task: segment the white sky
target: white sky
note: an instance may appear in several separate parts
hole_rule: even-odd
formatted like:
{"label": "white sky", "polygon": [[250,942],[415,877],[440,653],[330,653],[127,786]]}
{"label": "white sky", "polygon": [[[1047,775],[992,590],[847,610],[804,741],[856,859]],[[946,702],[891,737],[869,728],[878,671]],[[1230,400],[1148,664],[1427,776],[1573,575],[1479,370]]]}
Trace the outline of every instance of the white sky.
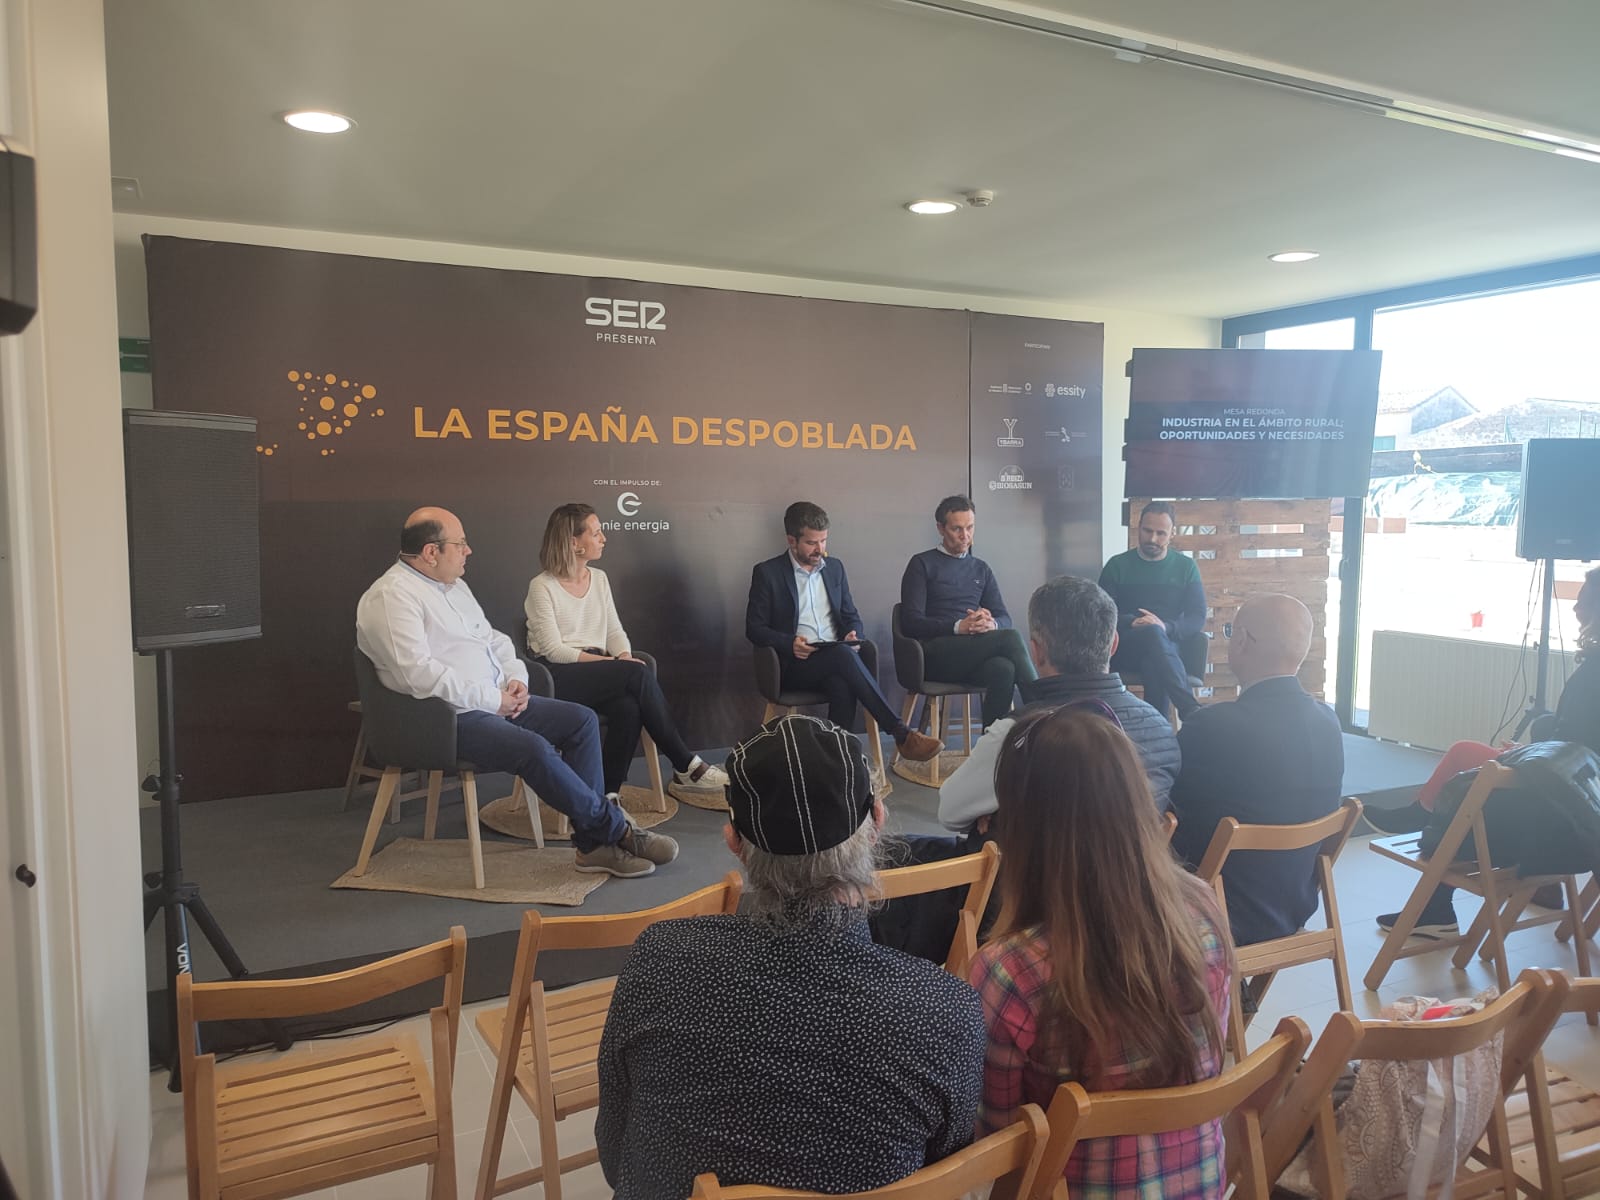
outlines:
{"label": "white sky", "polygon": [[[1480,411],[1490,411],[1529,397],[1600,402],[1600,280],[1596,280],[1377,313],[1374,324],[1374,348],[1385,351],[1381,391],[1434,390],[1450,384]],[[1354,322],[1344,320],[1267,333],[1268,348],[1350,348]]]}

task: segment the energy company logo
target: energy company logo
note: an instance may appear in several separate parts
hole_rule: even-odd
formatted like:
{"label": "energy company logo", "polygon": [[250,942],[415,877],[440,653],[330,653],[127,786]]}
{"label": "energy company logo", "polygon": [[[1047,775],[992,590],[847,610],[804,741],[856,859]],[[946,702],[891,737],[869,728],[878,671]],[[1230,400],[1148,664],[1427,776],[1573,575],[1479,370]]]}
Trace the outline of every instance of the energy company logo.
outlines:
{"label": "energy company logo", "polygon": [[[293,396],[297,404],[297,431],[304,434],[306,442],[317,448],[320,458],[336,455],[337,446],[347,433],[355,430],[360,417],[382,418],[386,411],[377,404],[378,390],[376,386],[349,379],[332,372],[319,372],[291,369],[285,375],[295,389]],[[271,458],[281,448],[278,442],[256,446],[258,453]]]}
{"label": "energy company logo", "polygon": [[[595,341],[618,344],[656,345],[655,331],[666,332],[666,306],[663,302],[601,297],[589,297],[585,299],[586,325],[600,327],[595,334]],[[624,333],[617,330],[638,330],[640,333]]]}

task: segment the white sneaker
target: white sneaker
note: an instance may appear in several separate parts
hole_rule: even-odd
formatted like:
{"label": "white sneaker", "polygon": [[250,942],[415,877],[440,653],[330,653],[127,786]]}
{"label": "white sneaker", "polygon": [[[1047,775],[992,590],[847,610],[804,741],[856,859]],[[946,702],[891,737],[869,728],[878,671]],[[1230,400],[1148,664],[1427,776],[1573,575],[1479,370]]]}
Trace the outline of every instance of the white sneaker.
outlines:
{"label": "white sneaker", "polygon": [[682,772],[674,771],[667,790],[676,796],[681,791],[691,793],[703,798],[706,794],[722,795],[729,782],[729,778],[723,768],[701,762],[700,767],[690,772]]}

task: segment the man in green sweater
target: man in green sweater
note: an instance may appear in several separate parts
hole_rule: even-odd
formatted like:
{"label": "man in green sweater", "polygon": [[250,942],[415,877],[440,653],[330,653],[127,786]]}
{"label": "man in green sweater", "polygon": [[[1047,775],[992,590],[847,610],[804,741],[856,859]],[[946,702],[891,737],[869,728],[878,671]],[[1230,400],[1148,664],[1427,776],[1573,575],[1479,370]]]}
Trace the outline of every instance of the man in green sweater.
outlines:
{"label": "man in green sweater", "polygon": [[1175,510],[1171,503],[1159,501],[1147,504],[1139,515],[1137,547],[1112,557],[1103,569],[1098,583],[1117,603],[1119,644],[1110,666],[1111,671],[1136,673],[1142,678],[1145,700],[1163,714],[1174,708],[1181,719],[1199,706],[1188,685],[1188,673],[1178,652],[1182,640],[1203,630],[1208,608],[1197,565],[1188,555],[1172,553],[1169,545],[1175,529]]}

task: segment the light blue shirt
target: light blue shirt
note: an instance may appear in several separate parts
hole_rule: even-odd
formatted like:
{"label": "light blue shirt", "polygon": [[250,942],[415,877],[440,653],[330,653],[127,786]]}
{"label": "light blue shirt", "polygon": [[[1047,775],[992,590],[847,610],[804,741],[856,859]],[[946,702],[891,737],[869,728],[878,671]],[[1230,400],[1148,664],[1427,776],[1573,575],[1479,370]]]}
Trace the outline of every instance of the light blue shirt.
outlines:
{"label": "light blue shirt", "polygon": [[813,570],[808,570],[797,562],[791,552],[797,595],[797,635],[810,643],[838,641],[837,628],[823,577],[826,559]]}

